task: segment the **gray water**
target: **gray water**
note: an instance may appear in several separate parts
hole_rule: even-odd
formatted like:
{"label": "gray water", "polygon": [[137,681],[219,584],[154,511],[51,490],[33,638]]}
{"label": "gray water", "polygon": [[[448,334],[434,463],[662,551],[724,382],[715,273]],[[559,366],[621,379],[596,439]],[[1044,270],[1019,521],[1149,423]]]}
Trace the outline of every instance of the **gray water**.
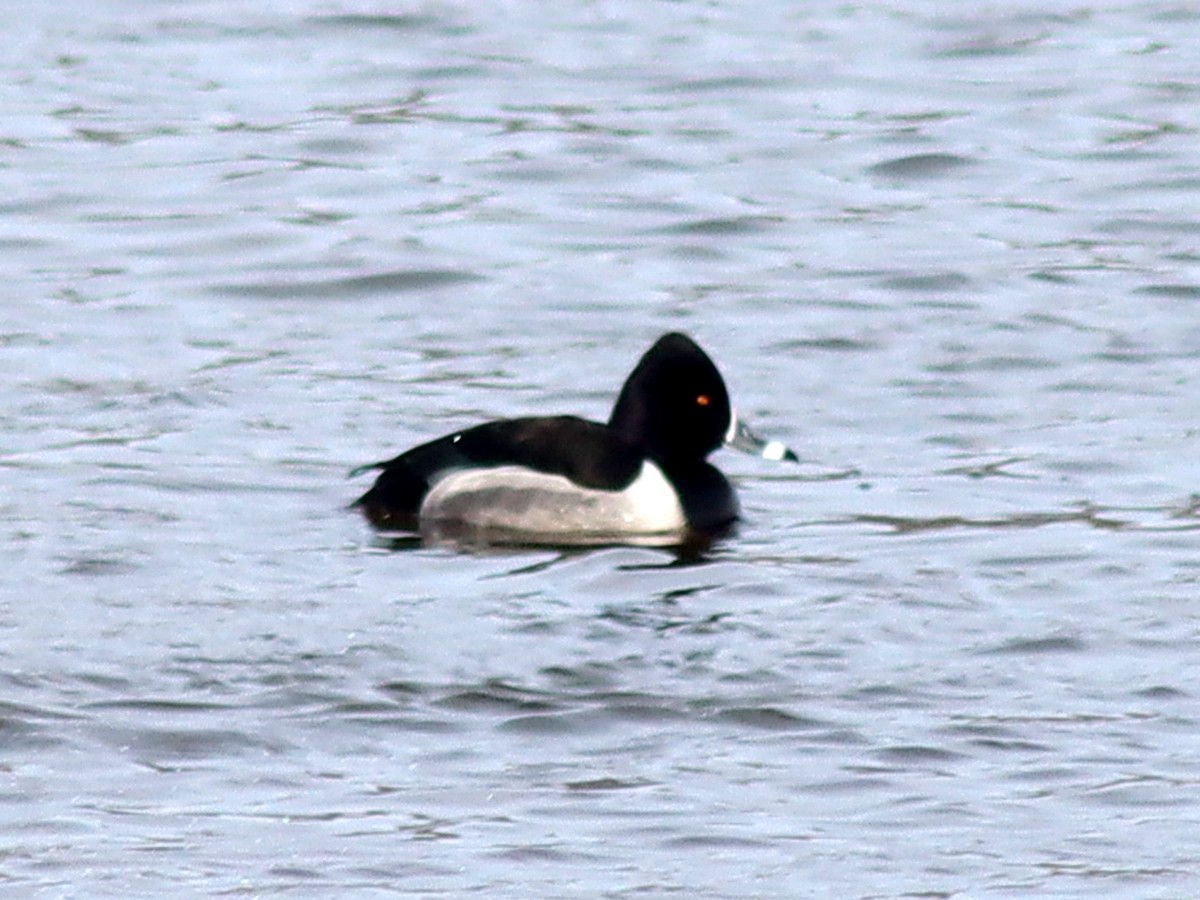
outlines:
{"label": "gray water", "polygon": [[[1197,361],[1200,353],[1200,9],[1184,3],[706,3],[101,2],[9,5],[1,70],[0,530],[0,892],[13,897],[1185,897],[1200,894],[1200,597]],[[802,454],[797,468],[721,453],[746,511],[741,530],[695,562],[652,549],[460,553],[442,546],[391,552],[345,505],[366,487],[346,470],[483,418],[563,410],[603,419],[628,368],[660,332],[689,331],[717,358],[743,415]]]}

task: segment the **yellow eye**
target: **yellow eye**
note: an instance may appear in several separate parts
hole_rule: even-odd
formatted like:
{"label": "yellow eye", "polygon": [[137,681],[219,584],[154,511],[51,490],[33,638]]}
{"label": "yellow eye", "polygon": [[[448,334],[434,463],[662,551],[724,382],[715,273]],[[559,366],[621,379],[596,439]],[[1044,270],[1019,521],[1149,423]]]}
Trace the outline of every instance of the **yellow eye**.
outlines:
{"label": "yellow eye", "polygon": [[709,395],[701,394],[696,397],[695,401],[697,405],[703,407],[707,407],[711,402]]}

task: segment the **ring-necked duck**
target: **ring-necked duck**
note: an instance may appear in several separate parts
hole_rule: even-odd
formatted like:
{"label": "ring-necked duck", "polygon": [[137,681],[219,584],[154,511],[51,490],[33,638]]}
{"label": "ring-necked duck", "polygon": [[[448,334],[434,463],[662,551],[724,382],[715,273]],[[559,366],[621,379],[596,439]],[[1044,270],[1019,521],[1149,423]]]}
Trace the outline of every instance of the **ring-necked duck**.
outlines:
{"label": "ring-necked duck", "polygon": [[415,447],[393,459],[356,468],[352,475],[379,468],[376,484],[354,503],[378,529],[506,543],[578,544],[611,542],[675,544],[692,534],[711,535],[727,529],[739,515],[732,485],[705,458],[724,444],[775,460],[796,460],[797,456],[780,442],[759,440],[733,413],[724,381],[709,356],[686,335],[672,332],[661,337],[643,356],[623,385],[607,425],[570,416],[516,418],[488,422]]}

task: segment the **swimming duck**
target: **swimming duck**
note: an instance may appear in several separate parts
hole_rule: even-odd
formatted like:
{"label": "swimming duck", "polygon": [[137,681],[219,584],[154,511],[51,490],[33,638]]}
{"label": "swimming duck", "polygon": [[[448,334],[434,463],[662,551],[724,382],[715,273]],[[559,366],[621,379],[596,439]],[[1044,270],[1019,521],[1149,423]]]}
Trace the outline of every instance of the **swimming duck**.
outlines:
{"label": "swimming duck", "polygon": [[606,424],[568,415],[526,417],[489,421],[415,447],[390,460],[360,466],[351,475],[380,470],[374,485],[354,503],[377,529],[504,543],[579,545],[609,543],[672,544],[693,534],[712,535],[728,530],[740,513],[733,486],[705,458],[724,444],[774,460],[797,460],[795,453],[781,443],[759,439],[734,414],[723,378],[708,355],[687,335],[669,332],[654,343],[628,375]]}

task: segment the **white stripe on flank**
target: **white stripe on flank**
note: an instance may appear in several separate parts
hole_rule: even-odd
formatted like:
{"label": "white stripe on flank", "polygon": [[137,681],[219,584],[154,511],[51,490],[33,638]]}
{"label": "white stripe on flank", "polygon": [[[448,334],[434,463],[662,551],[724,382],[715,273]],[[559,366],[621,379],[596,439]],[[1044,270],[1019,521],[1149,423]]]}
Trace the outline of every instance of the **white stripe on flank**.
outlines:
{"label": "white stripe on flank", "polygon": [[684,513],[673,487],[655,464],[647,460],[637,478],[622,492],[583,488],[561,475],[546,474],[518,466],[458,470],[445,476],[434,485],[421,505],[420,518],[423,524],[446,522],[462,524],[469,527],[544,536],[622,535],[655,534],[681,531],[687,527]]}

